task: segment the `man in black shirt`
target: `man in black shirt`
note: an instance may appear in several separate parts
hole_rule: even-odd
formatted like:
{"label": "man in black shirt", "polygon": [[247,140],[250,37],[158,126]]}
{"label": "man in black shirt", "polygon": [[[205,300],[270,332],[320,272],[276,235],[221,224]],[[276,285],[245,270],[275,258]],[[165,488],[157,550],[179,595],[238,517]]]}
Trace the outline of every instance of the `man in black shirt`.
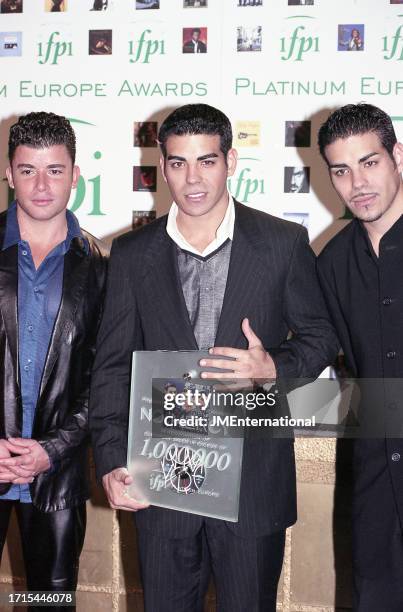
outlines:
{"label": "man in black shirt", "polygon": [[362,401],[364,414],[371,412],[371,424],[374,416],[382,425],[371,439],[356,439],[354,446],[353,545],[354,577],[354,610],[361,612],[401,612],[403,608],[403,440],[398,438],[403,394],[392,393],[403,373],[403,188],[402,176],[403,150],[397,142],[390,116],[370,104],[346,105],[334,112],[320,128],[318,141],[321,154],[327,163],[332,184],[355,218],[331,240],[319,257],[318,267],[321,284],[349,366],[355,376],[367,380],[377,396],[377,401]]}

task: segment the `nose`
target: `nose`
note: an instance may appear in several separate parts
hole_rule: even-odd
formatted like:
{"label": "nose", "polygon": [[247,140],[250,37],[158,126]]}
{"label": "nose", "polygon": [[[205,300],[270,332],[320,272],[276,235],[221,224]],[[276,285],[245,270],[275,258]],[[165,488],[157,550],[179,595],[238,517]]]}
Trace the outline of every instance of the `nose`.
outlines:
{"label": "nose", "polygon": [[37,175],[36,176],[36,189],[41,192],[46,190],[47,188],[47,176],[46,172],[44,172],[38,171]]}
{"label": "nose", "polygon": [[352,169],[351,173],[352,179],[352,186],[355,192],[356,191],[360,191],[366,183],[365,173],[361,167],[359,167],[355,169]]}
{"label": "nose", "polygon": [[198,166],[197,164],[194,165],[188,164],[186,177],[187,183],[192,184],[198,183],[200,180],[200,176]]}

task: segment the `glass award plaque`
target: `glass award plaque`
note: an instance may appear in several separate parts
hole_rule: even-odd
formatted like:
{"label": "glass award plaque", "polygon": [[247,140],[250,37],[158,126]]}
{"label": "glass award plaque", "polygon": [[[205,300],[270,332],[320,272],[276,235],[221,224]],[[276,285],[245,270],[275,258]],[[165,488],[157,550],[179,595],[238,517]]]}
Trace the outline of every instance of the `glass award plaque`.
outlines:
{"label": "glass award plaque", "polygon": [[138,501],[177,510],[237,522],[238,515],[243,445],[243,436],[238,427],[233,437],[227,426],[220,424],[219,417],[230,412],[224,401],[217,401],[217,397],[230,396],[232,394],[215,393],[220,374],[217,370],[217,381],[201,379],[199,361],[208,354],[202,351],[137,351],[133,352],[127,463],[129,472],[133,477],[133,483],[129,488],[130,495]]}

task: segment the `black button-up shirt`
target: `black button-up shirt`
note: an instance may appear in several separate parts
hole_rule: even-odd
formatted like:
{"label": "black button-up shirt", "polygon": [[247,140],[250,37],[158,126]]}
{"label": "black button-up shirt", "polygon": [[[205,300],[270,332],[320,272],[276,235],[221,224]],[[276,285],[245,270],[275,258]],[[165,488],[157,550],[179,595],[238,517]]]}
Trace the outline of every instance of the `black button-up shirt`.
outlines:
{"label": "black button-up shirt", "polygon": [[354,220],[329,243],[318,259],[318,269],[321,283],[345,353],[347,361],[355,376],[362,378],[386,378],[403,377],[403,215],[382,238],[379,245],[379,256],[377,257],[373,249],[366,230],[358,220]]}
{"label": "black button-up shirt", "polygon": [[366,384],[361,408],[376,425],[375,431],[379,431],[379,439],[361,439],[355,444],[354,459],[355,482],[353,504],[354,544],[354,564],[363,575],[376,576],[388,566],[390,548],[398,525],[403,525],[403,441],[402,437],[403,391],[403,215],[381,239],[377,258],[364,226],[356,218],[330,241],[318,258],[318,273],[328,306],[349,366],[356,377],[374,380]]}

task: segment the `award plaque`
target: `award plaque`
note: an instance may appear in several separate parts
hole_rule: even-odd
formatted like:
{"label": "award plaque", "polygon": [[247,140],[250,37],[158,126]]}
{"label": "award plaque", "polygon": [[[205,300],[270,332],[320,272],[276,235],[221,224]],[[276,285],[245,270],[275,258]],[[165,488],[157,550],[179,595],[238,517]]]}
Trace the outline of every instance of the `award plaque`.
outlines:
{"label": "award plaque", "polygon": [[200,379],[199,360],[209,355],[204,351],[138,351],[133,353],[127,464],[133,479],[128,491],[134,499],[154,505],[191,513],[237,522],[238,514],[243,445],[243,437],[238,430],[236,436],[231,436],[225,428],[216,425],[216,416],[225,412],[225,405],[212,405],[213,387],[219,381]]}

